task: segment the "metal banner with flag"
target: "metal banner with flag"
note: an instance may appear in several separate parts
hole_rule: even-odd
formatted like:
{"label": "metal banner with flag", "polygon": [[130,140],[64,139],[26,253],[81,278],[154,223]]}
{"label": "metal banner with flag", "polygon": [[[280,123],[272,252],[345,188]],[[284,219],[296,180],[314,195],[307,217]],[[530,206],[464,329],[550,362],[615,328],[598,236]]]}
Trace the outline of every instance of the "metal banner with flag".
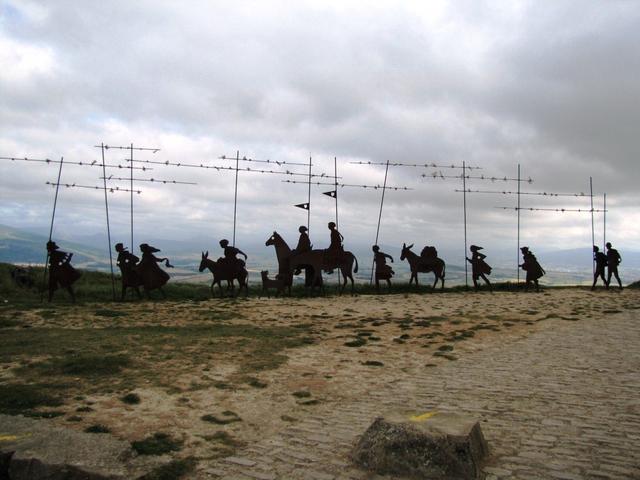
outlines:
{"label": "metal banner with flag", "polygon": [[337,190],[333,190],[335,191],[323,192],[323,195],[326,195],[332,198],[337,198]]}
{"label": "metal banner with flag", "polygon": [[304,203],[294,205],[294,206],[305,210],[309,210],[310,208],[310,203],[308,202]]}

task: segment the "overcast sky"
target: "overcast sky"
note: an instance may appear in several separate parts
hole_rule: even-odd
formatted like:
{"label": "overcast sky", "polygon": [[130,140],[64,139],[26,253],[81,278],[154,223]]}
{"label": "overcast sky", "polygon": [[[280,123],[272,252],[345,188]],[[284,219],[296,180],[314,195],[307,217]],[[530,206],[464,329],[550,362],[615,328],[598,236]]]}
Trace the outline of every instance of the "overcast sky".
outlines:
{"label": "overcast sky", "polygon": [[[233,165],[216,157],[224,155],[305,163],[312,156],[314,173],[333,173],[333,157],[337,157],[340,182],[375,185],[383,182],[384,167],[349,164],[354,161],[454,164],[463,162],[483,168],[471,174],[515,177],[520,162],[523,176],[534,178],[522,191],[588,193],[590,175],[594,178],[596,208],[602,208],[602,193],[608,192],[607,238],[621,248],[640,249],[638,139],[640,120],[640,7],[637,1],[544,1],[312,2],[28,1],[0,0],[0,155],[85,161],[100,160],[99,144],[159,147],[158,153],[135,152],[142,159],[214,165]],[[201,238],[203,249],[213,249],[219,239],[232,236],[234,173],[154,165],[154,171],[136,172],[137,177],[198,182],[196,186],[138,184],[143,193],[135,196],[136,243],[162,238]],[[460,245],[463,240],[461,181],[424,179],[422,173],[460,174],[450,169],[391,167],[387,183],[413,190],[387,192],[379,242],[388,245],[415,244]],[[240,172],[237,245],[265,239],[275,229],[295,244],[298,225],[306,224],[306,212],[291,205],[307,201],[307,186],[282,183],[286,176]],[[56,178],[57,166],[3,161],[0,165],[0,224],[48,231],[54,190],[44,184]],[[533,249],[590,246],[591,226],[589,213],[522,212],[522,241]],[[516,214],[493,207],[516,205],[514,196],[470,194],[468,198],[469,243],[516,251]],[[105,232],[103,193],[79,189],[62,189],[54,236]],[[339,191],[339,224],[347,243],[373,244],[381,191],[345,187]],[[334,219],[334,204],[321,187],[312,186],[311,237],[317,248],[328,245],[327,222]],[[114,236],[128,244],[129,195],[117,192],[109,197]],[[588,198],[544,198],[524,196],[523,207],[589,208]],[[100,169],[68,165],[63,171],[63,182],[99,186]],[[516,183],[468,180],[470,189],[516,190]],[[106,161],[125,165],[126,151],[108,150]],[[596,242],[602,243],[603,214],[596,214]],[[127,176],[127,171],[110,170],[109,174]],[[307,168],[290,166],[290,171],[305,172]]]}

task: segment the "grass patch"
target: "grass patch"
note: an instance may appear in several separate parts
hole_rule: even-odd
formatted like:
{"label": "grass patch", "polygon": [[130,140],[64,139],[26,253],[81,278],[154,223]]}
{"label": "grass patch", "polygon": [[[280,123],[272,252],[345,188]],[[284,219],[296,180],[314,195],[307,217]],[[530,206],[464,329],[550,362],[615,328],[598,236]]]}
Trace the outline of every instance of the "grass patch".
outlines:
{"label": "grass patch", "polygon": [[384,366],[384,363],[379,361],[373,360],[368,360],[362,363],[362,364],[366,366],[374,366],[379,367]]}
{"label": "grass patch", "polygon": [[25,368],[34,368],[40,370],[43,375],[62,375],[88,377],[89,378],[115,375],[120,373],[122,369],[131,366],[131,359],[126,355],[107,355],[107,356],[91,354],[72,354],[67,357],[59,357],[43,362],[34,364]]}
{"label": "grass patch", "polygon": [[96,317],[97,316],[110,318],[114,318],[127,316],[127,313],[119,311],[108,309],[100,309],[95,312]]}
{"label": "grass patch", "polygon": [[230,411],[223,411],[221,415],[206,414],[201,417],[201,420],[219,425],[224,425],[236,422],[239,422],[243,420],[234,412]]}
{"label": "grass patch", "polygon": [[140,396],[135,393],[129,393],[119,399],[123,402],[123,403],[131,405],[136,405],[141,403],[141,399]]}
{"label": "grass patch", "polygon": [[253,377],[249,377],[247,380],[247,384],[255,388],[262,389],[267,387],[268,383],[260,381],[259,379]]}
{"label": "grass patch", "polygon": [[13,415],[27,412],[42,406],[50,407],[54,407],[62,405],[61,399],[56,396],[50,395],[49,386],[43,385],[0,384],[0,413]]}
{"label": "grass patch", "polygon": [[174,480],[179,479],[192,472],[193,472],[197,464],[197,460],[193,457],[188,457],[184,459],[173,460],[167,464],[154,469],[149,473],[140,478],[139,480]]}
{"label": "grass patch", "polygon": [[311,397],[311,393],[310,392],[305,390],[300,390],[302,391],[297,391],[292,393],[293,396],[297,398],[307,398]]}
{"label": "grass patch", "polygon": [[178,451],[182,449],[183,442],[173,438],[168,434],[159,432],[142,440],[131,442],[132,449],[141,455],[161,455],[175,451]]}
{"label": "grass patch", "polygon": [[109,433],[111,432],[109,428],[104,425],[100,424],[94,424],[84,429],[84,432],[89,433]]}
{"label": "grass patch", "polygon": [[367,341],[364,337],[359,337],[355,339],[344,343],[345,346],[350,347],[358,347],[366,345]]}

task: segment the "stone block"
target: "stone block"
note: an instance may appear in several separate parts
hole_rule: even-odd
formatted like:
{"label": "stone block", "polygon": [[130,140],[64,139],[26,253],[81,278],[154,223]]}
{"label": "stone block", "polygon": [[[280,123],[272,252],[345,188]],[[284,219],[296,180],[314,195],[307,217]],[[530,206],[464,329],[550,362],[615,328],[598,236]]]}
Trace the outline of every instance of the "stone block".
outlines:
{"label": "stone block", "polygon": [[169,462],[167,457],[138,456],[131,448],[128,442],[117,439],[109,434],[84,433],[53,425],[46,420],[32,419],[19,416],[0,415],[0,479],[7,478],[14,480],[125,480],[136,479],[146,474],[155,468]]}
{"label": "stone block", "polygon": [[481,478],[482,461],[488,455],[488,448],[477,419],[464,415],[434,412],[417,415],[393,413],[377,418],[360,438],[352,453],[352,459],[360,467],[377,473],[420,478],[456,480]]}

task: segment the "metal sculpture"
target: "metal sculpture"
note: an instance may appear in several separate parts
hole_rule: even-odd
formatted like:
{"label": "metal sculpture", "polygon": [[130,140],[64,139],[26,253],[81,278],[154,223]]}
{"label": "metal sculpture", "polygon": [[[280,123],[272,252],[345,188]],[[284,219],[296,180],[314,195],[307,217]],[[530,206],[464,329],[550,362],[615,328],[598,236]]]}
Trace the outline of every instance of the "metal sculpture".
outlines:
{"label": "metal sculpture", "polygon": [[48,241],[46,245],[48,256],[49,277],[48,290],[48,301],[51,302],[54,292],[60,287],[65,288],[69,293],[73,302],[76,300],[72,285],[80,278],[81,273],[74,268],[70,263],[74,253],[68,253],[60,250],[57,244],[52,241]]}
{"label": "metal sculpture", "polygon": [[313,280],[310,286],[311,288],[320,287],[323,291],[322,276],[322,270],[332,270],[339,269],[342,275],[342,281],[340,281],[340,293],[344,293],[348,278],[351,282],[351,293],[355,291],[354,284],[353,273],[357,273],[358,269],[358,263],[356,258],[352,252],[342,250],[342,252],[315,249],[300,253],[292,254],[292,251],[284,239],[275,231],[273,233],[265,243],[266,246],[274,245],[279,264],[279,270],[288,276],[283,278],[286,284],[289,275],[298,269],[309,268],[313,270]]}
{"label": "metal sculpture", "polygon": [[166,268],[174,268],[169,262],[168,258],[158,258],[153,254],[161,251],[160,250],[143,242],[140,246],[142,257],[140,262],[137,266],[137,274],[139,275],[146,297],[150,298],[149,291],[159,289],[164,299],[167,296],[162,288],[168,281],[170,277],[166,272],[159,267],[158,263],[165,262]]}
{"label": "metal sculpture", "polygon": [[481,278],[485,281],[490,291],[492,290],[491,284],[486,276],[491,274],[492,269],[484,260],[487,256],[479,252],[483,247],[471,245],[470,250],[472,253],[472,258],[465,258],[472,266],[472,279],[476,292],[479,288],[478,283],[478,279]]}
{"label": "metal sculpture", "polygon": [[233,281],[237,279],[239,283],[239,292],[245,289],[245,296],[248,296],[248,272],[244,266],[244,262],[238,259],[234,259],[243,264],[240,269],[237,263],[226,262],[224,257],[217,260],[219,261],[214,261],[208,258],[209,252],[202,252],[201,262],[199,268],[199,272],[203,272],[206,268],[212,273],[213,279],[210,287],[212,296],[215,296],[214,287],[217,284],[220,290],[220,297],[224,296],[224,294],[221,283],[225,279],[228,283],[228,287],[234,296],[235,292]]}
{"label": "metal sculpture", "polygon": [[266,271],[261,271],[262,289],[262,293],[269,296],[269,289],[276,288],[276,296],[284,292],[285,283],[283,279],[278,276],[274,279],[268,278],[269,272],[265,270]]}
{"label": "metal sculpture", "polygon": [[537,292],[540,292],[538,279],[545,275],[546,273],[537,260],[537,259],[527,246],[522,246],[521,250],[523,257],[523,262],[520,266],[526,272],[525,287],[525,291],[528,291],[530,285],[533,281]]}
{"label": "metal sculpture", "polygon": [[444,285],[446,270],[446,266],[444,261],[437,257],[437,252],[434,247],[425,247],[423,250],[424,255],[418,255],[410,249],[415,245],[412,244],[408,246],[403,243],[400,260],[407,260],[410,266],[411,274],[409,285],[413,282],[418,286],[418,273],[424,273],[433,272],[435,277],[432,289],[435,289],[439,279],[441,282],[441,289],[444,289]]}
{"label": "metal sculpture", "polygon": [[118,252],[116,263],[120,270],[122,287],[121,292],[121,301],[124,301],[127,287],[135,290],[139,299],[141,298],[141,294],[139,288],[143,283],[138,271],[138,266],[139,258],[127,250],[122,243],[117,243],[115,246],[115,251]]}
{"label": "metal sculpture", "polygon": [[374,253],[375,275],[374,274],[375,280],[376,290],[379,294],[380,288],[379,281],[384,279],[387,283],[389,291],[391,287],[391,279],[395,273],[390,266],[386,264],[386,258],[389,258],[392,263],[394,262],[393,257],[381,251],[378,245],[373,245],[372,250]]}
{"label": "metal sculpture", "polygon": [[617,250],[613,248],[611,243],[607,241],[606,246],[607,252],[606,254],[608,270],[607,288],[609,288],[611,281],[612,276],[616,276],[615,277],[619,285],[620,290],[624,289],[618,273],[618,267],[622,260],[621,256]]}

